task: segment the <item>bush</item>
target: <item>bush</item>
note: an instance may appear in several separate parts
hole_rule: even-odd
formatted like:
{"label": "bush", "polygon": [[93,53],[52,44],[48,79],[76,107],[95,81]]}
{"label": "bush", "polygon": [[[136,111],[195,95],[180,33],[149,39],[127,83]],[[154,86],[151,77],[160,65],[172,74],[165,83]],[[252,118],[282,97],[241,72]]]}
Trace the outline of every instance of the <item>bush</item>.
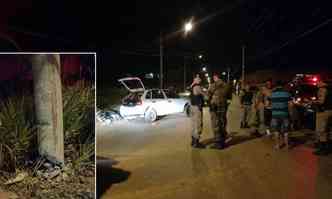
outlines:
{"label": "bush", "polygon": [[34,125],[33,126],[34,117],[32,113],[33,109],[32,97],[20,96],[22,97],[12,97],[7,99],[0,102],[0,123],[1,121],[0,130],[0,167],[6,170],[15,171],[16,167],[23,164],[28,155],[36,150],[36,148],[32,148],[36,140],[36,129]]}
{"label": "bush", "polygon": [[[37,133],[35,124],[33,96],[16,96],[0,101],[0,168],[10,171],[15,171],[18,166],[23,166],[26,160],[30,158],[32,154],[38,151],[37,144]],[[63,89],[63,118],[64,130],[65,156],[68,159],[73,162],[74,166],[79,166],[84,163],[90,163],[94,161],[95,145],[94,146],[95,138],[94,126],[95,120],[95,112],[94,89],[82,86],[74,86],[72,87],[67,87]]]}
{"label": "bush", "polygon": [[95,144],[94,146],[95,138],[94,126],[95,124],[95,94],[94,89],[78,85],[71,87],[67,87],[63,89],[63,109],[64,131],[64,138],[66,154],[73,161],[74,165],[78,166],[83,163],[95,161],[94,160]]}

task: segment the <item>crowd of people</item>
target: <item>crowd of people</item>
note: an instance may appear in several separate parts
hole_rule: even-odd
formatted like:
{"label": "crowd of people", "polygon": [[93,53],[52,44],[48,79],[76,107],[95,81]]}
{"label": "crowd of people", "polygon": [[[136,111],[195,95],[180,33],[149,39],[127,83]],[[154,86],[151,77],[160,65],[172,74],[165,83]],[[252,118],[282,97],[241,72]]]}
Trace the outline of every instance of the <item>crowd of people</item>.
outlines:
{"label": "crowd of people", "polygon": [[[203,106],[207,97],[208,101],[212,129],[214,137],[214,142],[211,148],[222,149],[226,147],[226,140],[230,137],[226,131],[227,119],[226,115],[229,103],[232,98],[233,94],[240,98],[241,114],[240,128],[254,128],[257,135],[275,136],[275,148],[279,149],[283,147],[289,149],[289,135],[293,121],[292,116],[292,111],[294,108],[294,96],[286,89],[286,85],[281,81],[277,81],[273,84],[272,80],[268,80],[261,85],[247,84],[240,88],[236,86],[233,93],[232,86],[221,79],[218,74],[213,74],[213,83],[209,84],[209,87],[205,93],[201,85],[201,80],[199,76],[195,77],[191,86],[192,92],[191,96],[192,140],[191,145],[195,148],[206,148],[200,141],[202,129]],[[332,148],[329,138],[330,121],[332,117],[332,103],[327,98],[328,91],[326,83],[319,81],[318,86],[317,100],[311,102],[315,109],[315,129],[317,140],[315,144],[316,149],[313,154],[320,155],[325,155],[329,153]]]}

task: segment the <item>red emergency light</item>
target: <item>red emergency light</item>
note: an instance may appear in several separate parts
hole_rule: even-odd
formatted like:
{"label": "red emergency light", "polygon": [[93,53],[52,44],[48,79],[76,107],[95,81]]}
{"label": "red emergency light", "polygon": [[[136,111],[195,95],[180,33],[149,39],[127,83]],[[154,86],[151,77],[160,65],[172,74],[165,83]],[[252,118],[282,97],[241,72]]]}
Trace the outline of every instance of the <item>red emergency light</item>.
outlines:
{"label": "red emergency light", "polygon": [[320,77],[319,79],[319,76],[315,75],[309,75],[307,78],[308,83],[310,83],[316,86],[319,81]]}

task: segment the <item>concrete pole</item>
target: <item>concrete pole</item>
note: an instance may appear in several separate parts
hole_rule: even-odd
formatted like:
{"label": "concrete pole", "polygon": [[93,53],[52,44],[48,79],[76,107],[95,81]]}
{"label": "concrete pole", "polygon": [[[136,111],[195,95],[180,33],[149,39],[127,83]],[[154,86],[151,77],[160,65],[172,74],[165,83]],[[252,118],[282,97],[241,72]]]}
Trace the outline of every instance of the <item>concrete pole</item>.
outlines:
{"label": "concrete pole", "polygon": [[163,89],[163,46],[162,33],[160,33],[160,78],[159,76],[160,80],[160,89]]}
{"label": "concrete pole", "polygon": [[243,44],[242,49],[242,88],[245,84],[245,47]]}
{"label": "concrete pole", "polygon": [[228,67],[227,70],[227,83],[231,82],[230,81],[230,67]]}
{"label": "concrete pole", "polygon": [[64,144],[63,121],[62,89],[61,81],[60,74],[61,76],[60,55],[58,54],[37,54],[35,55],[31,55],[33,79],[34,83],[34,98],[38,132],[38,147],[40,155],[46,157],[50,161],[57,164],[64,164]]}
{"label": "concrete pole", "polygon": [[186,91],[186,72],[187,74],[186,69],[186,56],[184,56],[184,82],[183,83],[184,91]]}

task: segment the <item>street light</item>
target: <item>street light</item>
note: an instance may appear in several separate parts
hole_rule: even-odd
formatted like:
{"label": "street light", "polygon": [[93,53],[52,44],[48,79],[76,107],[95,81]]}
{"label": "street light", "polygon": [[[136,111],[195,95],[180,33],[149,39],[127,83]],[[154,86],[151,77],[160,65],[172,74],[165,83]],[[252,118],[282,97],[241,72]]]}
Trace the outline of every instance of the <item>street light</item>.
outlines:
{"label": "street light", "polygon": [[205,68],[204,66],[202,69],[203,72],[206,72],[207,70],[206,66]]}
{"label": "street light", "polygon": [[[190,21],[184,24],[184,31],[185,35],[189,33],[191,30],[192,32],[193,26],[192,21]],[[184,56],[184,75],[183,73],[184,77],[184,81],[183,83],[184,89],[185,92],[186,88],[186,56]]]}
{"label": "street light", "polygon": [[198,58],[201,59],[203,58],[203,55],[199,55]]}
{"label": "street light", "polygon": [[[163,36],[161,32],[160,34],[160,87],[162,90],[163,86]],[[184,24],[184,30],[185,34],[189,33],[193,29],[193,25],[192,21],[190,21]],[[186,81],[186,73],[185,75],[186,67],[184,63],[184,85]],[[185,88],[185,85],[184,86]]]}
{"label": "street light", "polygon": [[193,27],[193,25],[191,21],[189,22],[187,22],[184,26],[184,30],[186,34],[191,31],[192,31]]}

